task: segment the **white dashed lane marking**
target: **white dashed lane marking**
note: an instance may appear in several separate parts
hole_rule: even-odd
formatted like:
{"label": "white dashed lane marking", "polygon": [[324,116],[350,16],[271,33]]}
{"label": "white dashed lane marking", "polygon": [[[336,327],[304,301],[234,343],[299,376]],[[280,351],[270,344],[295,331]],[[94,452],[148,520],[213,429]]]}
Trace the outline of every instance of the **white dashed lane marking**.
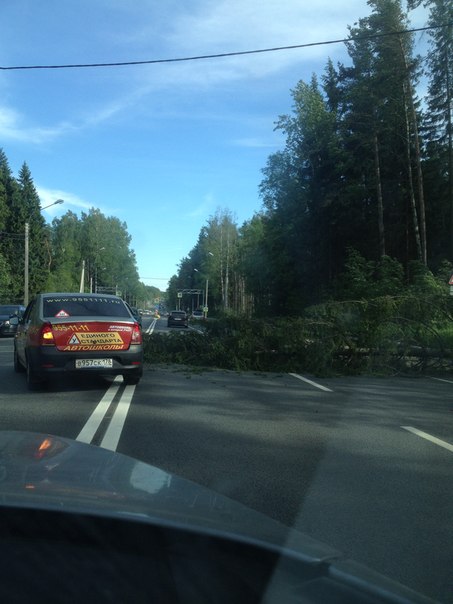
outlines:
{"label": "white dashed lane marking", "polygon": [[453,445],[449,443],[422,431],[410,426],[401,426],[401,428],[429,441],[430,442],[446,449],[451,452],[453,452]]}
{"label": "white dashed lane marking", "polygon": [[291,373],[288,375],[290,375],[319,389],[328,392],[332,392],[334,391],[330,389],[307,378],[295,373]]}

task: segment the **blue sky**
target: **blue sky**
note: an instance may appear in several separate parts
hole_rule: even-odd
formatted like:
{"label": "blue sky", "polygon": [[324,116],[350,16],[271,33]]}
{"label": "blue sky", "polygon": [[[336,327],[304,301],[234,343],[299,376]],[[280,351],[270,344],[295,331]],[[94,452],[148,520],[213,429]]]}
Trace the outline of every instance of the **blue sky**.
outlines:
{"label": "blue sky", "polygon": [[[308,80],[313,72],[321,74],[329,57],[335,61],[347,60],[343,44],[270,53],[198,61],[137,66],[62,70],[0,71],[0,143],[16,176],[24,160],[29,166],[43,206],[63,197],[66,204],[43,210],[47,221],[70,210],[78,212],[94,207],[127,223],[141,278],[146,284],[166,289],[167,281],[177,270],[177,264],[195,245],[200,229],[217,208],[229,208],[241,224],[261,208],[258,188],[268,156],[283,146],[281,135],[273,129],[279,115],[291,112],[290,91],[300,79]],[[0,0],[0,66],[136,61],[202,55],[308,43],[347,37],[347,26],[370,13],[365,0],[162,0]],[[414,28],[426,24],[427,11],[419,10],[410,16]]]}

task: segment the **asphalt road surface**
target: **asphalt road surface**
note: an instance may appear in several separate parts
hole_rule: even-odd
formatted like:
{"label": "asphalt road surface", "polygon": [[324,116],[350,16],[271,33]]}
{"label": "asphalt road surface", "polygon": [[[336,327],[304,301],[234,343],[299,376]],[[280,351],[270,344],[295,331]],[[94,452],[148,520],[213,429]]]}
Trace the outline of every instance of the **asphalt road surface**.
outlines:
{"label": "asphalt road surface", "polygon": [[[317,379],[307,375],[240,373],[221,371],[196,371],[178,367],[150,365],[138,386],[126,386],[119,380],[58,378],[46,391],[29,393],[23,375],[14,374],[12,360],[13,340],[0,338],[0,429],[42,432],[81,440],[124,453],[211,488],[340,549],[349,556],[441,602],[453,602],[453,378],[347,378]],[[166,320],[145,318],[144,330],[167,333]]]}

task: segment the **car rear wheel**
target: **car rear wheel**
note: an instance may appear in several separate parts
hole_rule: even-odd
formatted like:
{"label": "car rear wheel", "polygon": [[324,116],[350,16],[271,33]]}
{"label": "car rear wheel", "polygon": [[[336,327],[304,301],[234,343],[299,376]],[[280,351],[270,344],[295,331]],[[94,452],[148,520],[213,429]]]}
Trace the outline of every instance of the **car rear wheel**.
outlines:
{"label": "car rear wheel", "polygon": [[124,383],[127,385],[137,385],[139,382],[142,376],[140,375],[131,375],[127,376],[123,376]]}
{"label": "car rear wheel", "polygon": [[19,359],[18,354],[16,349],[14,349],[14,368],[15,372],[19,373],[23,373],[25,370],[24,366],[21,363]]}
{"label": "car rear wheel", "polygon": [[36,390],[43,386],[44,380],[37,375],[29,360],[27,358],[26,373],[26,378],[27,386],[29,390]]}

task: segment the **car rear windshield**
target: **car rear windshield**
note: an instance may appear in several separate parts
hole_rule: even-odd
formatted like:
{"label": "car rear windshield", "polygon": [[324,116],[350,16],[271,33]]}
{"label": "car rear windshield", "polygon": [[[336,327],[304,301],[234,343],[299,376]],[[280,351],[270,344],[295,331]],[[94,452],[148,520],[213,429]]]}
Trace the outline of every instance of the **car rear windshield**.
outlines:
{"label": "car rear windshield", "polygon": [[173,316],[178,316],[185,317],[186,315],[187,314],[183,311],[172,311],[171,314]]}
{"label": "car rear windshield", "polygon": [[44,298],[43,305],[43,314],[45,318],[85,317],[95,317],[99,316],[106,317],[118,317],[131,318],[129,313],[123,301],[115,298],[75,296],[74,297],[64,296],[58,297]]}

